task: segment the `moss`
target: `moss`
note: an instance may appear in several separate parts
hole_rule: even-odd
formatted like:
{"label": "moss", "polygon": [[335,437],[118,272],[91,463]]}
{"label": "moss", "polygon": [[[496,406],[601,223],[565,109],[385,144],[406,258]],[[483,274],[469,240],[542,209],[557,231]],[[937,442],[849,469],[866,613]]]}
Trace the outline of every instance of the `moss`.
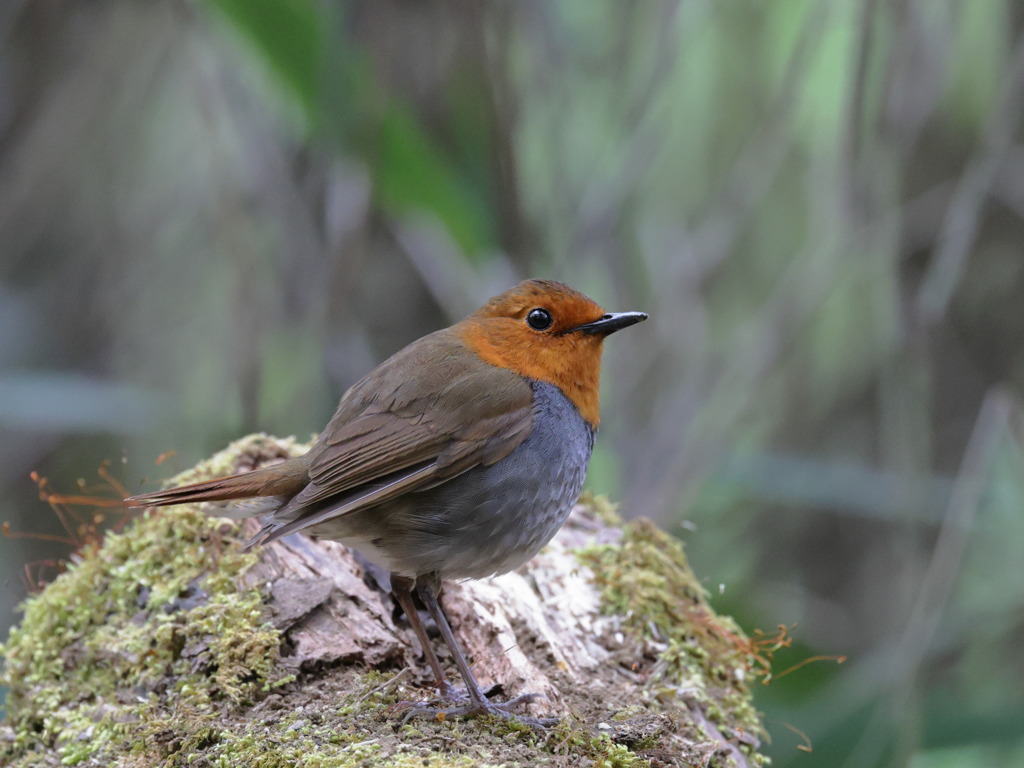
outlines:
{"label": "moss", "polygon": [[602,591],[602,611],[608,615],[620,617],[622,628],[657,651],[653,663],[646,666],[646,685],[654,702],[669,708],[683,698],[698,704],[709,718],[726,736],[763,735],[760,716],[754,707],[747,681],[762,669],[764,658],[755,654],[753,644],[730,618],[717,616],[708,603],[706,593],[688,565],[681,542],[643,518],[624,525],[622,542],[591,547],[578,552],[580,561],[591,568]]}
{"label": "moss", "polygon": [[549,754],[556,759],[556,764],[561,765],[560,757],[570,757],[572,765],[590,765],[596,768],[645,768],[651,765],[650,761],[636,752],[629,746],[615,741],[606,733],[596,733],[587,725],[575,721],[563,720],[559,725],[544,733],[540,738],[538,750]]}
{"label": "moss", "polygon": [[[230,766],[334,768],[429,768],[526,764],[640,768],[651,765],[645,754],[667,754],[678,747],[678,719],[649,712],[663,698],[696,700],[728,736],[739,728],[759,729],[747,692],[736,674],[748,661],[727,638],[738,629],[711,613],[677,543],[646,522],[625,525],[622,546],[596,546],[579,555],[596,573],[608,613],[622,613],[623,629],[660,651],[647,670],[647,701],[638,701],[623,688],[617,709],[597,708],[604,732],[590,714],[539,733],[514,720],[400,722],[398,705],[411,694],[396,670],[368,670],[343,665],[296,682],[294,672],[280,657],[282,635],[269,622],[260,592],[239,587],[257,555],[240,552],[238,524],[206,516],[197,508],[184,505],[142,515],[118,533],[76,555],[70,569],[24,605],[24,620],[0,649],[6,660],[0,683],[9,686],[6,729],[0,735],[0,764],[17,768],[52,765],[220,768]],[[198,482],[304,450],[299,443],[252,435],[168,483]],[[622,526],[613,505],[601,498],[582,499],[605,523]]]}
{"label": "moss", "polygon": [[[56,750],[64,764],[75,765],[100,756],[123,740],[131,725],[171,698],[190,701],[199,710],[209,710],[219,699],[238,704],[254,700],[264,689],[279,682],[274,673],[280,641],[279,633],[265,621],[260,592],[238,590],[239,576],[255,562],[255,556],[225,545],[238,538],[238,524],[205,516],[192,505],[144,513],[121,532],[108,534],[101,546],[93,545],[76,554],[70,568],[39,594],[25,602],[23,620],[0,649],[6,661],[0,681],[9,688],[5,711],[15,737],[0,755],[0,762],[25,761]],[[254,440],[233,446],[171,482],[190,482],[229,472],[243,450],[253,451]]]}
{"label": "moss", "polygon": [[584,490],[579,497],[578,503],[588,508],[598,520],[610,527],[619,527],[623,525],[623,521],[618,512],[618,505],[611,501],[607,496],[595,494],[589,490]]}

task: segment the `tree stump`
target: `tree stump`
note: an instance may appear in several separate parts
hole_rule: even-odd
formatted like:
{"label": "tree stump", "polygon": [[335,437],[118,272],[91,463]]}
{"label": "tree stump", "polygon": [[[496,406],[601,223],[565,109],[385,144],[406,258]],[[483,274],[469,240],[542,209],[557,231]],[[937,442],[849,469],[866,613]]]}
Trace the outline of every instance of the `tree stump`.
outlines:
{"label": "tree stump", "polygon": [[[530,705],[532,714],[561,717],[560,725],[539,732],[512,720],[405,719],[406,703],[433,698],[432,678],[408,623],[371,568],[340,544],[293,535],[252,552],[239,551],[251,528],[192,505],[148,511],[117,533],[77,554],[67,572],[26,602],[24,620],[2,648],[6,662],[1,680],[10,690],[0,734],[0,764],[14,766],[477,766],[481,765],[750,766],[763,764],[758,748],[763,729],[747,686],[753,675],[766,672],[764,659],[731,620],[714,615],[677,542],[645,520],[622,524],[606,501],[585,497],[551,545],[518,571],[488,580],[446,584],[441,600],[485,690],[498,699],[529,691],[545,696]],[[176,485],[254,467],[303,451],[298,443],[254,434],[170,481]],[[434,647],[448,663],[440,640]]]}

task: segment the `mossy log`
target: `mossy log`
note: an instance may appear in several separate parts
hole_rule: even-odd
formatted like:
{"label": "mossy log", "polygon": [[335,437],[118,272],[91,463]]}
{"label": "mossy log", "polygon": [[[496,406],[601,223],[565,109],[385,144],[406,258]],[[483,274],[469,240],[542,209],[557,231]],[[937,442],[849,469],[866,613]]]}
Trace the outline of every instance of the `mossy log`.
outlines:
{"label": "mossy log", "polygon": [[[686,563],[680,544],[644,520],[623,524],[605,500],[583,499],[555,541],[519,571],[489,580],[446,585],[442,600],[484,687],[499,698],[531,690],[546,697],[530,705],[534,714],[561,717],[560,725],[539,732],[513,720],[405,720],[406,703],[432,698],[431,678],[404,616],[368,569],[343,545],[293,536],[253,552],[239,551],[249,528],[194,506],[151,510],[77,555],[68,570],[25,604],[23,621],[2,647],[5,664],[0,682],[9,687],[5,721],[0,722],[0,766],[484,766],[488,765],[701,766],[760,766],[761,723],[747,684],[761,661],[733,622],[715,615]],[[303,450],[295,441],[256,435],[244,439],[173,481],[176,485],[254,466]]]}

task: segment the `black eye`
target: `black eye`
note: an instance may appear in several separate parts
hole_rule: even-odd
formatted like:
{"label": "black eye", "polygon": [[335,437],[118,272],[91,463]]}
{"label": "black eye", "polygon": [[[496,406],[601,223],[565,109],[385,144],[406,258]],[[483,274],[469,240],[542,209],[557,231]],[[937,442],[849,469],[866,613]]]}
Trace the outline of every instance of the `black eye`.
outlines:
{"label": "black eye", "polygon": [[551,327],[553,320],[550,312],[542,308],[535,308],[530,311],[526,318],[528,325],[535,330],[545,330]]}

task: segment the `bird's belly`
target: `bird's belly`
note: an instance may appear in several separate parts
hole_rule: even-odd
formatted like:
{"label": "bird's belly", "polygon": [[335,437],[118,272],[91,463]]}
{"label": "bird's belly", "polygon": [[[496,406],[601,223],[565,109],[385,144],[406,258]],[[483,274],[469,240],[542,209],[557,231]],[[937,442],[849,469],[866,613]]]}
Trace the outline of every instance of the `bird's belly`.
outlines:
{"label": "bird's belly", "polygon": [[478,466],[438,486],[326,522],[309,530],[313,535],[342,541],[389,570],[412,577],[437,572],[442,579],[478,578],[515,569],[539,551],[560,528],[581,491],[593,444],[594,433],[572,404],[554,385],[534,382],[534,427],[529,437],[504,459],[489,467]]}

